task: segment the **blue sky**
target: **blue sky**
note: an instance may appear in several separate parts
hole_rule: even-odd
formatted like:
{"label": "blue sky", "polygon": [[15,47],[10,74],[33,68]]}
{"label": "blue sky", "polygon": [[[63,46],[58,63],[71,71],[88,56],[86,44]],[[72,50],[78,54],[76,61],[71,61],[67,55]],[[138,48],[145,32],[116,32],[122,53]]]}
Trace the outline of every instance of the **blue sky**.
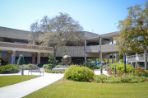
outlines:
{"label": "blue sky", "polygon": [[123,19],[127,16],[127,8],[136,4],[145,4],[143,3],[147,0],[0,0],[0,26],[8,27],[13,28],[26,30],[30,30],[30,24],[40,19],[44,16],[46,15],[50,18],[51,18],[57,15],[61,12],[67,13],[82,25],[85,31],[88,31],[100,34],[102,34],[117,31],[118,22]]}

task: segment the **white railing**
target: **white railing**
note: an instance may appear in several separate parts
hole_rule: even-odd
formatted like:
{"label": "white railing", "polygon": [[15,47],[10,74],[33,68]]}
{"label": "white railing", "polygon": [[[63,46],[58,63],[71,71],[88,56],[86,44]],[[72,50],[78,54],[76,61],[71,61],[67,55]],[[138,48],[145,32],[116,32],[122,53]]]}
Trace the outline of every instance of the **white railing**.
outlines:
{"label": "white railing", "polygon": [[[144,54],[137,54],[135,55],[127,56],[127,62],[134,62],[139,61],[143,62],[144,60]],[[148,57],[148,53],[147,56]],[[147,59],[148,59],[148,58],[147,58]]]}

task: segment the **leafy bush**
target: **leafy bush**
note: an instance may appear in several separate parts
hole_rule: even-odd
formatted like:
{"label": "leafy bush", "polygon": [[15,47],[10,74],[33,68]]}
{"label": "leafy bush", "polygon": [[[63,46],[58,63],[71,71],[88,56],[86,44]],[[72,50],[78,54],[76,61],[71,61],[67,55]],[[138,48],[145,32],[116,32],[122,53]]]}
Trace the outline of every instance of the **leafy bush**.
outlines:
{"label": "leafy bush", "polygon": [[5,73],[3,74],[10,73],[15,73],[19,72],[19,70],[18,66],[17,66],[14,64],[7,64],[9,65],[0,66],[0,73]]}
{"label": "leafy bush", "polygon": [[29,65],[29,69],[34,70],[39,68],[37,65],[33,64],[29,64],[28,67]]}
{"label": "leafy bush", "polygon": [[140,76],[148,77],[148,70],[145,70],[141,68],[137,68],[136,70],[135,68],[135,75]]}
{"label": "leafy bush", "polygon": [[48,64],[44,64],[43,67],[46,73],[47,71],[48,73],[49,67],[49,65]]}
{"label": "leafy bush", "polygon": [[109,76],[105,82],[106,83],[121,83],[121,77],[110,76],[110,78]]}
{"label": "leafy bush", "polygon": [[56,62],[53,56],[51,55],[49,55],[48,59],[48,63],[49,69],[51,69],[55,67],[56,63]]}
{"label": "leafy bush", "polygon": [[135,78],[132,76],[122,76],[121,78],[121,82],[126,83],[132,82],[131,81]]}
{"label": "leafy bush", "polygon": [[69,66],[61,65],[56,65],[55,68],[67,68]]}
{"label": "leafy bush", "polygon": [[100,61],[97,60],[89,59],[87,59],[87,63],[83,65],[91,69],[99,69],[101,67],[95,63]]}
{"label": "leafy bush", "polygon": [[52,73],[64,73],[66,71],[64,70],[55,70],[51,69],[53,70],[50,69],[45,72]]}
{"label": "leafy bush", "polygon": [[[118,63],[114,63],[110,65],[112,71],[114,71],[114,66],[116,65],[117,74],[123,74],[124,72],[124,63],[120,62]],[[129,73],[134,71],[134,67],[132,65],[128,64],[126,64],[126,72]]]}
{"label": "leafy bush", "polygon": [[35,65],[38,66],[40,68],[44,67],[43,66],[43,64],[39,64]]}
{"label": "leafy bush", "polygon": [[146,78],[142,77],[139,77],[131,75],[126,75],[121,77],[109,76],[101,75],[97,75],[94,77],[94,81],[100,83],[135,83],[142,82],[146,81]]}
{"label": "leafy bush", "polygon": [[29,70],[30,68],[30,64],[26,64],[18,66],[21,67],[25,70]]}
{"label": "leafy bush", "polygon": [[131,75],[127,75],[122,77],[121,78],[121,82],[124,83],[132,83],[143,82],[147,79],[143,77],[138,77]]}
{"label": "leafy bush", "polygon": [[103,83],[107,80],[107,76],[102,74],[103,75],[96,75],[94,76],[94,80],[98,83]]}
{"label": "leafy bush", "polygon": [[67,79],[78,81],[89,81],[93,80],[93,78],[94,74],[92,70],[86,67],[78,65],[71,65],[65,72],[64,77]]}

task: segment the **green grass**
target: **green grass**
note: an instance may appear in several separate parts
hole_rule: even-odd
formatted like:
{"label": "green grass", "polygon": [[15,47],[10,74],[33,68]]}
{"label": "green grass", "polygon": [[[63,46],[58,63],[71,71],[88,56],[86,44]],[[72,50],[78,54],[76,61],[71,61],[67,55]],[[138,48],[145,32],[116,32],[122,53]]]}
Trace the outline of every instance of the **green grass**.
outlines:
{"label": "green grass", "polygon": [[0,76],[0,87],[5,86],[6,86],[20,82],[31,79],[36,77],[37,76],[24,75],[25,76],[15,75],[13,76]]}
{"label": "green grass", "polygon": [[147,82],[143,83],[117,83],[119,84],[112,83],[114,84],[98,83],[81,82],[77,82],[66,80],[62,80],[55,82],[55,83],[37,91],[23,98],[148,98],[148,84]]}

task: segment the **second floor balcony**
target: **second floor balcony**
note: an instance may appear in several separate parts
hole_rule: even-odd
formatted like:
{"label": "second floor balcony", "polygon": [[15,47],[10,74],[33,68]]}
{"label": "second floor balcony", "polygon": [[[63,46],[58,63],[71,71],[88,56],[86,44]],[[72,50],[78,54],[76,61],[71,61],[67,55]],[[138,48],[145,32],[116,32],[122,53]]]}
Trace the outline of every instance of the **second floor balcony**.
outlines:
{"label": "second floor balcony", "polygon": [[[95,45],[91,46],[86,46],[86,50],[84,46],[69,46],[59,47],[58,46],[56,55],[60,57],[61,57],[65,54],[67,54],[74,57],[84,57],[85,52],[87,53],[85,54],[90,53],[97,53],[97,55],[100,51],[100,46],[98,45]],[[114,44],[110,44],[112,45],[101,45],[101,52],[103,53],[107,53],[118,52],[118,50]]]}
{"label": "second floor balcony", "polygon": [[16,51],[20,51],[33,52],[39,52],[48,53],[52,53],[53,52],[53,48],[51,47],[45,47],[36,45],[26,44],[15,43],[5,42],[0,42],[0,50]]}

